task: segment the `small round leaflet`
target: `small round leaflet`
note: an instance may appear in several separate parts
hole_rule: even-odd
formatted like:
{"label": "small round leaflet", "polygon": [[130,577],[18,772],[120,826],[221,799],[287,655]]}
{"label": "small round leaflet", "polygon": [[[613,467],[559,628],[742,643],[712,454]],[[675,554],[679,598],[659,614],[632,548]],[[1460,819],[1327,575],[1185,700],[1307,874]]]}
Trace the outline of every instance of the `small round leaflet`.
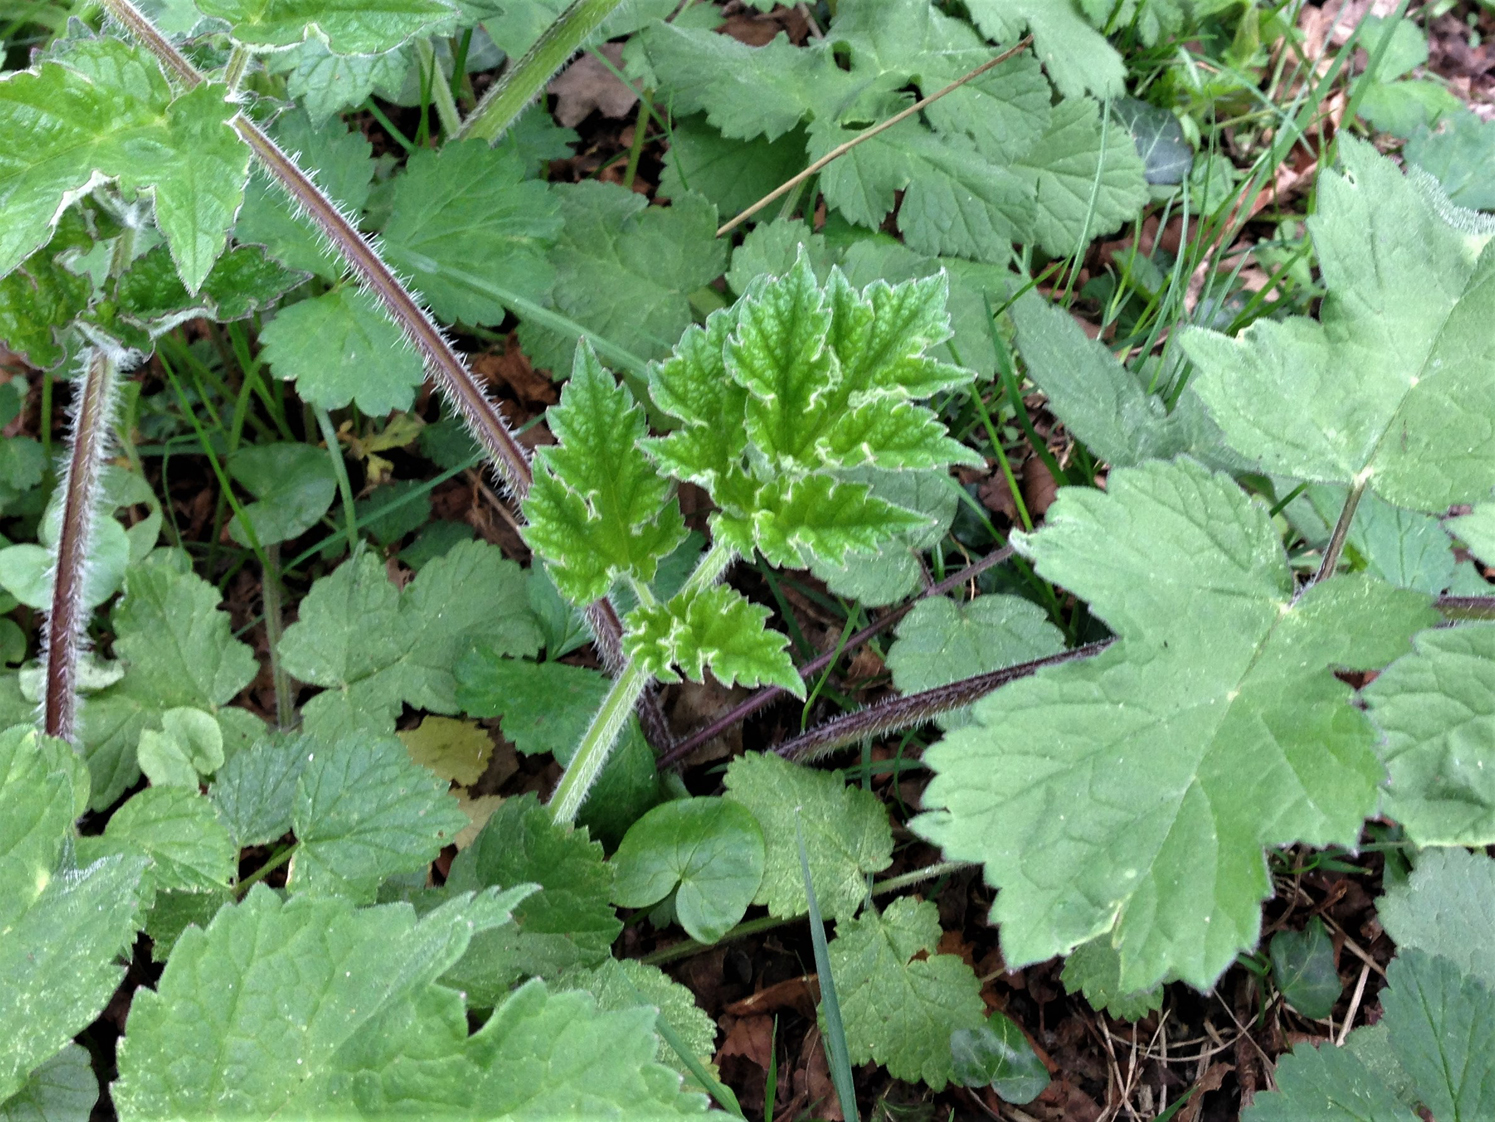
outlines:
{"label": "small round leaflet", "polygon": [[688,935],[703,943],[715,942],[740,920],[759,887],[764,868],[765,848],[761,827],[751,812],[737,803],[718,798],[694,798],[668,802],[648,812],[629,829],[612,860],[615,867],[614,902],[627,907],[648,907],[664,899],[675,889],[675,912]]}

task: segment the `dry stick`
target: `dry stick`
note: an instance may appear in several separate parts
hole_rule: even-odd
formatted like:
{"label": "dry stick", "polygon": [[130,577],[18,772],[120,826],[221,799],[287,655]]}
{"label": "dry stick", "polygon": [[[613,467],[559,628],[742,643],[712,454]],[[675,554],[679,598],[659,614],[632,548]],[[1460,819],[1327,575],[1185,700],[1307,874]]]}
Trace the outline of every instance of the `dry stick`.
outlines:
{"label": "dry stick", "polygon": [[84,600],[88,558],[97,512],[100,471],[108,443],[117,374],[115,357],[97,346],[90,357],[80,401],[75,412],[65,486],[64,508],[55,569],[51,611],[46,626],[46,683],[44,705],[44,729],[47,735],[71,741],[75,739],[77,709],[76,678],[88,615]]}
{"label": "dry stick", "polygon": [[974,69],[938,91],[918,101],[887,120],[871,127],[837,147],[724,224],[716,232],[716,237],[721,237],[763,208],[782,196],[858,145],[895,126],[965,84],[1017,54],[1032,43],[1032,35],[1025,37],[1012,47]]}
{"label": "dry stick", "polygon": [[[1015,551],[1007,545],[923,591],[919,597],[892,611],[850,637],[844,644],[819,656],[799,669],[800,676],[807,679],[829,666],[841,656],[855,649],[900,620],[922,599],[943,595],[1011,557]],[[759,690],[720,718],[681,741],[660,758],[659,767],[665,767],[678,763],[696,749],[766,706],[787,695],[787,691],[777,686],[770,686]]]}

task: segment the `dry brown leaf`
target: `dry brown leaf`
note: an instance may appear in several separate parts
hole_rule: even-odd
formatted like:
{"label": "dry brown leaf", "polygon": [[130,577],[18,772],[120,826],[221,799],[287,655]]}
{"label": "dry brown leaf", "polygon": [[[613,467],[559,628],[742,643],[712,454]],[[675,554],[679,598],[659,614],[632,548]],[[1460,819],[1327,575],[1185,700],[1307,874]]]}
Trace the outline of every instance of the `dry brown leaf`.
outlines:
{"label": "dry brown leaf", "polygon": [[[575,127],[595,110],[607,118],[620,118],[627,116],[639,100],[637,92],[621,81],[591,53],[584,53],[549,84],[548,90],[557,96],[554,118],[564,127]],[[598,49],[616,67],[621,69],[623,43],[607,43]]]}

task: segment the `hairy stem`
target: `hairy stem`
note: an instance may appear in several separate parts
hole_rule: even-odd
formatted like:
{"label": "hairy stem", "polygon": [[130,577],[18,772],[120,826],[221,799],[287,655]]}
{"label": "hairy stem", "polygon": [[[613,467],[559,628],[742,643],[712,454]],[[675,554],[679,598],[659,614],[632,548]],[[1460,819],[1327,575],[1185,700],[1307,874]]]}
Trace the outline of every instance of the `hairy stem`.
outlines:
{"label": "hairy stem", "polygon": [[1107,639],[1043,658],[979,675],[929,690],[883,702],[829,721],[806,733],[774,747],[773,752],[790,759],[813,760],[867,738],[924,724],[940,714],[968,705],[1003,685],[1028,676],[1043,668],[1093,656],[1110,645],[1115,639]]}
{"label": "hairy stem", "polygon": [[493,144],[500,138],[519,114],[541,91],[549,80],[619,4],[622,0],[575,0],[546,30],[518,62],[513,64],[484,96],[456,133],[456,139],[481,139]]}
{"label": "hairy stem", "polygon": [[225,67],[223,80],[227,87],[230,97],[237,95],[248,67],[252,54],[248,47],[241,44],[235,44]]}
{"label": "hairy stem", "polygon": [[[642,697],[652,678],[636,659],[629,659],[618,674],[553,794],[549,805],[556,820],[563,823],[573,822],[613,747],[627,717]],[[704,554],[682,590],[683,594],[698,591],[715,584],[735,558],[734,549],[715,542]]]}
{"label": "hairy stem", "polygon": [[[929,587],[916,598],[890,612],[853,635],[838,649],[822,654],[799,669],[801,677],[807,679],[822,671],[842,655],[852,651],[899,621],[922,599],[943,595],[977,577],[983,572],[1010,558],[1015,551],[1009,546],[994,551],[966,568]],[[658,762],[661,767],[678,764],[692,752],[761,709],[789,694],[779,686],[767,686],[757,691],[724,715],[672,747]]]}
{"label": "hairy stem", "polygon": [[61,528],[58,540],[51,606],[45,629],[46,662],[44,706],[44,731],[49,735],[73,742],[76,736],[77,714],[76,678],[78,661],[85,646],[88,612],[85,600],[88,560],[100,500],[102,465],[107,453],[110,427],[117,396],[118,371],[115,357],[99,346],[90,355],[80,397],[74,413],[66,473]]}

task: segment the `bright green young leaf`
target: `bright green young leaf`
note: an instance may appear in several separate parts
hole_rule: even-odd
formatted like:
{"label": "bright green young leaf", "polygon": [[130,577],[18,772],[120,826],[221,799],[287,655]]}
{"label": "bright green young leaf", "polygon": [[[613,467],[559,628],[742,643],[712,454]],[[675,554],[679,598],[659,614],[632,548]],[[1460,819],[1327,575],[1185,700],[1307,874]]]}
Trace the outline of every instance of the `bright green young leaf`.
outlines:
{"label": "bright green young leaf", "polygon": [[1282,546],[1264,507],[1249,500],[1229,478],[1182,459],[1111,472],[1106,492],[1067,488],[1047,514],[1046,529],[1023,542],[1039,573],[1077,595],[1122,638],[1100,656],[1055,667],[998,690],[972,707],[976,723],[951,734],[924,755],[935,774],[914,827],[955,859],[983,861],[988,881],[1001,889],[993,907],[1007,963],[1038,962],[1108,932],[1120,957],[1120,992],[1143,991],[1170,975],[1205,989],[1259,933],[1261,900],[1271,889],[1262,849],[1291,842],[1354,845],[1382,775],[1369,720],[1349,704],[1351,690],[1330,672],[1337,666],[1380,666],[1404,651],[1411,633],[1435,621],[1426,597],[1358,577],[1328,579],[1296,598]]}
{"label": "bright green young leaf", "polygon": [[829,943],[830,962],[839,994],[851,1061],[858,1064],[873,1060],[884,1065],[895,1078],[926,1082],[933,1091],[941,1091],[955,1074],[950,1035],[956,1031],[981,1029],[987,1020],[975,972],[957,955],[934,953],[941,934],[936,904],[905,897],[895,900],[880,914],[869,908],[860,919],[839,919],[835,939]]}
{"label": "bright green young leaf", "polygon": [[[659,1011],[659,1015],[685,1043],[691,1054],[704,1065],[709,1065],[714,1054],[717,1031],[716,1023],[698,1005],[693,992],[657,968],[634,959],[609,959],[595,968],[569,971],[558,980],[558,988],[577,988],[590,992],[603,1012],[634,1009],[642,1005],[654,1005]],[[688,1077],[689,1072],[671,1047],[661,1039],[656,1055],[658,1062],[675,1068]]]}
{"label": "bright green young leaf", "polygon": [[111,612],[115,656],[123,661],[126,673],[118,683],[86,697],[81,710],[82,741],[93,779],[92,808],[101,810],[111,805],[139,776],[135,752],[142,730],[158,727],[165,711],[185,707],[205,710],[224,723],[228,705],[254,678],[259,668],[251,648],[233,637],[229,615],[217,608],[221,596],[215,586],[178,567],[164,550],[128,571],[124,596]]}
{"label": "bright green young leaf", "polygon": [[1050,1082],[1048,1070],[1017,1024],[1000,1011],[993,1011],[984,1024],[974,1029],[958,1029],[950,1035],[954,1081],[965,1086],[990,1086],[1003,1101],[1019,1104],[1030,1102],[1045,1090]]}
{"label": "bright green young leaf", "polygon": [[61,1122],[88,1118],[99,1099],[99,1084],[86,1049],[70,1041],[58,1054],[35,1070],[22,1088],[9,1098],[0,1102],[0,1122]]}
{"label": "bright green young leaf", "polygon": [[615,875],[612,900],[623,907],[648,908],[674,893],[674,910],[687,934],[702,943],[715,942],[740,920],[757,892],[763,877],[765,848],[762,830],[753,814],[738,803],[718,798],[696,798],[668,801],[645,814],[629,830],[612,859]]}
{"label": "bright green young leaf", "polygon": [[480,141],[466,141],[416,153],[394,182],[391,216],[383,231],[382,248],[387,260],[410,282],[443,320],[480,324],[498,324],[508,314],[494,287],[537,301],[550,289],[556,275],[546,255],[562,228],[558,205],[543,181],[523,180],[524,167],[518,155]]}
{"label": "bright green young leaf", "polygon": [[[1017,596],[984,595],[962,605],[947,597],[924,598],[898,625],[895,639],[885,660],[899,692],[909,694],[1056,653],[1064,648],[1063,636],[1038,606]],[[970,723],[965,711],[941,716],[941,727],[949,729]]]}
{"label": "bright green young leaf", "polygon": [[303,705],[305,728],[315,735],[353,728],[390,732],[403,704],[444,715],[458,712],[452,670],[459,655],[481,636],[511,654],[534,654],[540,638],[527,605],[520,569],[496,547],[478,541],[456,545],[446,556],[430,563],[402,590],[391,584],[381,562],[366,552],[316,582],[300,605],[298,622],[285,630],[280,651],[286,671],[301,681],[329,688]]}
{"label": "bright green young leaf", "polygon": [[664,681],[678,680],[673,667],[692,681],[703,682],[707,668],[722,685],[754,686],[773,683],[802,698],[804,685],[787,652],[788,637],[765,626],[771,611],[752,603],[728,585],[717,585],[697,592],[683,591],[666,603],[637,609],[628,615],[625,648],[630,658],[638,659],[650,674]]}
{"label": "bright green young leaf", "polygon": [[1481,980],[1495,991],[1495,859],[1458,848],[1424,850],[1408,880],[1388,890],[1377,904],[1377,915],[1399,949],[1417,949],[1455,962],[1461,974]]}
{"label": "bright green young leaf", "polygon": [[1304,932],[1285,930],[1276,933],[1269,944],[1273,979],[1283,997],[1292,1008],[1309,1020],[1320,1020],[1330,1016],[1343,990],[1343,985],[1336,970],[1333,944],[1320,918],[1314,915]]}
{"label": "bright green young leaf", "polygon": [[549,573],[562,593],[579,605],[602,597],[620,577],[650,583],[659,560],[679,545],[686,533],[677,501],[669,495],[670,483],[657,472],[638,443],[649,432],[644,414],[627,389],[603,368],[585,340],[577,345],[572,373],[559,404],[546,412],[548,424],[561,443],[541,450],[537,456],[534,482],[522,508],[527,520],[524,539],[545,560]]}
{"label": "bright green young leaf", "polygon": [[[462,657],[455,666],[456,700],[463,713],[480,717],[500,717],[503,735],[525,754],[550,752],[563,767],[570,763],[589,724],[609,690],[610,680],[598,671],[551,661],[540,663],[506,657],[494,645],[482,644]],[[616,846],[636,819],[660,800],[662,788],[653,750],[643,736],[636,719],[630,717],[577,819],[610,848]]]}
{"label": "bright green young leaf", "polygon": [[465,786],[473,785],[482,777],[494,747],[492,737],[475,722],[428,716],[416,728],[399,732],[399,738],[406,746],[413,762],[426,768],[441,778]]}
{"label": "bright green young leaf", "polygon": [[311,1117],[345,1113],[351,1105],[350,1064],[342,1058],[365,1036],[387,1030],[386,1042],[419,1051],[418,1027],[398,1017],[429,994],[437,977],[462,955],[474,935],[506,923],[528,887],[457,897],[418,921],[410,905],[394,904],[355,910],[351,901],[298,895],[284,901],[260,884],[238,905],[221,909],[206,930],[189,928],[180,938],[155,990],[141,989],[134,998],[119,1051],[120,1077],[110,1090],[121,1118],[256,1116]]}
{"label": "bright green young leaf", "polygon": [[1066,959],[1061,977],[1067,991],[1072,994],[1081,993],[1094,1010],[1105,1012],[1119,1020],[1133,1022],[1160,1008],[1163,994],[1161,986],[1134,993],[1120,991],[1120,960],[1107,935],[1077,946]]}
{"label": "bright green young leaf", "polygon": [[452,6],[440,0],[293,0],[194,0],[205,15],[228,20],[234,40],[248,45],[269,49],[290,47],[314,36],[326,42],[334,53],[346,55],[369,55],[391,50],[412,37],[427,31],[452,14]]}
{"label": "bright green young leaf", "polygon": [[153,786],[173,785],[190,788],[195,794],[202,776],[210,775],[224,763],[224,737],[222,728],[211,714],[190,706],[166,710],[161,716],[162,730],[147,729],[142,731],[137,750],[138,764]]}
{"label": "bright green young leaf", "polygon": [[404,744],[392,737],[374,737],[363,731],[332,741],[313,742],[298,780],[291,821],[299,846],[291,862],[287,886],[292,891],[371,898],[379,879],[422,869],[467,825],[467,819],[448,792],[449,784],[411,761]]}
{"label": "bright green young leaf", "polygon": [[[229,474],[254,497],[255,501],[242,505],[259,547],[295,539],[317,524],[330,507],[336,494],[336,478],[326,450],[303,443],[256,443],[240,449],[228,461]],[[249,546],[249,535],[236,514],[229,524],[229,534],[239,544]]]}
{"label": "bright green young leaf", "polygon": [[0,977],[6,980],[0,991],[0,1104],[23,1089],[31,1073],[50,1059],[97,1016],[125,973],[115,957],[128,946],[136,929],[139,883],[147,862],[139,857],[108,856],[79,869],[59,866],[74,818],[84,810],[88,800],[88,775],[67,743],[45,737],[20,725],[0,733],[0,932]]}
{"label": "bright green young leaf", "polygon": [[990,38],[1000,43],[1013,41],[1026,30],[1034,36],[1034,49],[1056,87],[1067,97],[1076,97],[1087,91],[1099,97],[1120,95],[1124,90],[1125,68],[1118,51],[1088,24],[1073,0],[971,0],[968,8],[977,27]]}
{"label": "bright green young leaf", "polygon": [[208,793],[219,815],[239,848],[268,844],[290,831],[298,781],[302,770],[315,750],[312,738],[283,736],[260,740],[247,749],[236,754],[218,772]]}
{"label": "bright green young leaf", "polygon": [[398,97],[406,75],[415,60],[415,50],[409,45],[375,55],[338,55],[316,38],[310,38],[297,45],[264,57],[266,68],[272,73],[286,75],[286,92],[306,114],[311,124],[320,126],[340,110],[361,105],[373,92],[392,101]]}
{"label": "bright green young leaf", "polygon": [[875,552],[891,539],[925,529],[925,519],[875,496],[865,484],[839,481],[827,474],[814,474],[795,480],[781,480],[765,485],[754,498],[757,508],[753,513],[751,527],[738,528],[730,518],[718,521],[718,532],[745,553],[755,546],[772,564],[793,567],[817,561],[843,565],[848,555]]}
{"label": "bright green young leaf", "polygon": [[1395,662],[1363,691],[1373,720],[1384,735],[1379,750],[1390,776],[1384,799],[1385,813],[1402,824],[1409,838],[1418,845],[1484,845],[1495,843],[1495,688],[1495,623],[1475,622],[1449,629],[1422,632],[1414,641],[1414,652]]}
{"label": "bright green young leaf", "polygon": [[410,408],[425,376],[423,362],[401,331],[387,318],[372,296],[348,284],[280,310],[261,332],[262,355],[279,378],[296,381],[298,394],[309,403],[328,409],[342,408],[353,402],[362,411],[373,416]]}
{"label": "bright green young leaf", "polygon": [[[560,203],[561,235],[550,257],[557,274],[550,301],[556,310],[615,346],[647,360],[667,355],[692,319],[689,295],[717,278],[725,267],[726,243],[714,237],[718,220],[714,207],[696,195],[677,197],[669,208],[649,207],[645,197],[616,185],[592,180],[551,188]],[[571,359],[576,340],[534,324],[526,317],[520,328],[520,340],[537,365],[560,373]]]}
{"label": "bright green young leaf", "polygon": [[146,856],[150,861],[145,880],[155,889],[207,892],[227,886],[237,871],[238,849],[215,814],[213,804],[192,788],[170,786],[148,788],[133,795],[111,817],[102,837],[79,839],[79,858],[91,861],[105,855]]}
{"label": "bright green young leaf", "polygon": [[532,794],[506,799],[476,838],[453,862],[447,880],[447,890],[458,893],[491,885],[538,884],[540,889],[515,910],[516,925],[477,936],[467,954],[446,973],[445,982],[466,992],[475,1007],[497,1006],[514,983],[529,976],[553,977],[575,966],[594,966],[604,960],[621,927],[610,901],[613,871],[603,860],[602,847],[589,839],[585,830],[559,826]]}
{"label": "bright green young leaf", "polygon": [[1365,143],[1350,141],[1340,147],[1343,169],[1319,177],[1319,211],[1308,221],[1328,292],[1319,319],[1259,320],[1235,339],[1194,330],[1183,343],[1198,368],[1193,383],[1234,447],[1274,471],[1300,478],[1345,484],[1361,478],[1393,505],[1442,514],[1452,504],[1478,501],[1488,495],[1495,457],[1489,430],[1495,411],[1495,344],[1485,326],[1495,315],[1495,254],[1486,238],[1453,228],[1394,166]]}
{"label": "bright green young leaf", "polygon": [[871,792],[847,786],[838,774],[796,765],[774,755],[749,752],[731,762],[725,779],[726,797],[745,806],[758,819],[766,843],[764,877],[753,903],[766,904],[771,915],[785,918],[805,914],[807,902],[795,830],[796,817],[801,823],[811,874],[821,912],[828,918],[850,918],[866,897],[866,876],[886,869],[891,862],[892,837],[885,807]]}
{"label": "bright green young leaf", "polygon": [[224,101],[222,88],[205,83],[175,97],[154,60],[142,50],[110,37],[75,41],[62,63],[48,60],[34,70],[13,72],[0,81],[0,214],[0,276],[48,241],[65,197],[74,196],[97,176],[115,180],[124,191],[152,190],[156,223],[166,238],[187,290],[196,292],[223,248],[227,231],[243,197],[250,152],[226,123],[236,109]]}

